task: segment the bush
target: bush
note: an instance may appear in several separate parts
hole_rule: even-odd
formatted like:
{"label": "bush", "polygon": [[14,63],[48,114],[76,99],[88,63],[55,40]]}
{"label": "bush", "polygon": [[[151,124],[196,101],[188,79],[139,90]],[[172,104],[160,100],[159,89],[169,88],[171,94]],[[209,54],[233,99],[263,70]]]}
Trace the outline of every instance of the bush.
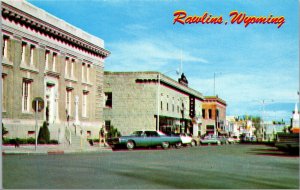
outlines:
{"label": "bush", "polygon": [[106,136],[107,139],[116,137],[120,137],[121,135],[117,128],[115,128],[112,126],[111,125],[110,129],[107,134],[107,138]]}
{"label": "bush", "polygon": [[41,144],[45,144],[50,142],[50,133],[48,127],[48,123],[45,121],[44,120],[43,126],[40,128],[38,136],[38,142]]}
{"label": "bush", "polygon": [[4,140],[4,134],[5,136],[8,132],[4,126],[3,122],[2,124],[2,140]]}
{"label": "bush", "polygon": [[45,140],[43,139],[38,139],[38,143],[41,144],[47,144]]}
{"label": "bush", "polygon": [[31,137],[27,139],[27,143],[30,144],[35,144],[35,138],[34,138]]}
{"label": "bush", "polygon": [[56,140],[52,139],[51,141],[50,139],[50,144],[58,144],[58,140]]}
{"label": "bush", "polygon": [[7,138],[4,138],[2,142],[4,143],[2,144],[15,144],[17,142],[20,144],[35,144],[35,139],[31,137],[26,139],[15,138],[11,139]]}

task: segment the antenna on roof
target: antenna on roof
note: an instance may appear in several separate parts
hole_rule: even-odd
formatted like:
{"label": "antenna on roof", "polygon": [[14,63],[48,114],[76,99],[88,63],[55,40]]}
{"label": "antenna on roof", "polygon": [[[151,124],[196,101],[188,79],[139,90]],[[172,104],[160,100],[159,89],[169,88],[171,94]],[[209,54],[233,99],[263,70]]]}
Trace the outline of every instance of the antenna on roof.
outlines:
{"label": "antenna on roof", "polygon": [[179,77],[181,76],[183,71],[182,70],[182,59],[183,61],[182,53],[182,49],[181,51],[180,63],[180,67],[178,72],[176,73],[180,76]]}

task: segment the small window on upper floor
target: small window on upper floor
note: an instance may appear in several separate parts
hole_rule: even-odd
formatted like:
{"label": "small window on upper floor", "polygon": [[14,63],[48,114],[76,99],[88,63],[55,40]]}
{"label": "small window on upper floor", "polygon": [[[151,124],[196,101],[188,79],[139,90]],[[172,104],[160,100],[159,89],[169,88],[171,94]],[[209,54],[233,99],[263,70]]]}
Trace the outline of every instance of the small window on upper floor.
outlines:
{"label": "small window on upper floor", "polygon": [[112,108],[112,92],[106,92],[105,95],[105,107]]}

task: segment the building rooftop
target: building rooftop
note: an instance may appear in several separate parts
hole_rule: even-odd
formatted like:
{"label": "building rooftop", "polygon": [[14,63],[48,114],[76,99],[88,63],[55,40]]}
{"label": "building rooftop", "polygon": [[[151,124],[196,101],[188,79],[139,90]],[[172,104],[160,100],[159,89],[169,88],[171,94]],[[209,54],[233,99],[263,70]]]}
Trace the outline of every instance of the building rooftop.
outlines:
{"label": "building rooftop", "polygon": [[[139,80],[150,80],[157,81],[157,77],[159,73],[161,82],[167,85],[169,85],[189,94],[191,94],[195,96],[197,98],[201,100],[204,100],[204,96],[199,92],[189,87],[185,86],[181,84],[177,81],[159,72],[155,71],[146,71],[128,72],[114,72],[106,71],[105,70],[104,75],[127,75],[131,76],[135,75]],[[148,76],[143,76],[143,75],[147,75]]]}
{"label": "building rooftop", "polygon": [[226,101],[222,99],[217,96],[205,96],[205,98],[204,96],[205,100],[203,100],[208,102],[209,101],[210,102],[215,101],[225,105],[226,106],[227,105]]}
{"label": "building rooftop", "polygon": [[64,38],[72,43],[74,43],[84,47],[84,48],[88,48],[97,53],[101,54],[105,57],[111,53],[104,49],[104,41],[98,37],[90,34],[72,25],[61,19],[56,17],[49,13],[35,6],[24,0],[2,0],[2,15],[11,17],[15,17],[15,19],[20,20],[25,23],[30,24],[36,27],[53,35],[60,36],[58,37]]}

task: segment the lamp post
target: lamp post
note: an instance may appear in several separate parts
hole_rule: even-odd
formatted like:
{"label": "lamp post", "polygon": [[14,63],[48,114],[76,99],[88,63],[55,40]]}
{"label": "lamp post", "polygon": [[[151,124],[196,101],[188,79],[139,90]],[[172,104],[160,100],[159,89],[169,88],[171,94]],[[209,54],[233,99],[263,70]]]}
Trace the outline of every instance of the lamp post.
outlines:
{"label": "lamp post", "polygon": [[[158,72],[157,79],[158,79],[157,92],[157,117],[156,128],[157,132],[159,129],[159,123],[160,117],[159,119],[160,111],[160,107],[159,109],[160,105],[159,107],[160,103],[160,84],[161,76],[160,76],[161,74]],[[177,74],[179,72],[176,70],[169,70],[171,71],[164,72],[162,75],[163,75],[170,72],[175,71],[176,71]]]}

